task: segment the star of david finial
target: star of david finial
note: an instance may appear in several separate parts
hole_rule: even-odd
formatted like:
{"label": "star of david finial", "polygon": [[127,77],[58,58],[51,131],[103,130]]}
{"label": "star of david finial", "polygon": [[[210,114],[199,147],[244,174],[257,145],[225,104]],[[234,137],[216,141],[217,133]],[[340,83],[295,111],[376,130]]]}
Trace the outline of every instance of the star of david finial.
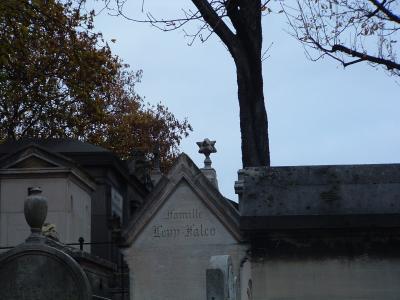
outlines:
{"label": "star of david finial", "polygon": [[217,151],[214,145],[215,145],[216,141],[211,141],[207,138],[205,138],[202,142],[198,142],[196,143],[199,147],[199,151],[197,152],[204,154],[205,156],[204,164],[204,168],[211,168],[211,164],[212,162],[210,158],[210,154],[212,153],[216,153]]}

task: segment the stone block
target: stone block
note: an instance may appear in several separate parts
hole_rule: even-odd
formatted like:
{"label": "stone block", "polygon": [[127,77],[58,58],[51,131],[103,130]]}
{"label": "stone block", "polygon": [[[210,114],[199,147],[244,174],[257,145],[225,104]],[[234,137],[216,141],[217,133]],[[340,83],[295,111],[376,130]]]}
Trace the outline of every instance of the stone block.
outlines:
{"label": "stone block", "polygon": [[239,195],[239,207],[241,214],[241,229],[248,230],[309,228],[363,227],[367,226],[384,227],[400,226],[400,164],[386,164],[384,165],[342,165],[320,166],[272,167],[246,168],[239,171],[239,180],[235,183],[236,191]]}
{"label": "stone block", "polygon": [[226,298],[224,287],[224,275],[221,269],[207,269],[206,272],[206,284],[207,296],[207,300],[225,300]]}

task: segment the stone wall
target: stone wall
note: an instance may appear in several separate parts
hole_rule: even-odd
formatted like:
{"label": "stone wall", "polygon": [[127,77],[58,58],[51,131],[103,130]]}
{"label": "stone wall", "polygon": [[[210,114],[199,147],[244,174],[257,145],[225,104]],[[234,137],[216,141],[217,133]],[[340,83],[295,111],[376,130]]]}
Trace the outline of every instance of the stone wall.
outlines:
{"label": "stone wall", "polygon": [[[50,200],[48,204],[48,212],[46,223],[55,224],[60,240],[64,243],[77,243],[80,236],[84,237],[85,241],[91,241],[91,196],[89,190],[85,189],[75,180],[70,177],[68,173],[63,173],[58,177],[51,177],[52,173],[43,174],[40,176],[24,175],[21,171],[15,178],[0,178],[0,243],[4,247],[12,247],[17,245],[24,241],[29,234],[29,228],[26,223],[24,217],[24,201],[28,193],[28,188],[35,186],[40,186],[43,190],[44,195]],[[85,250],[90,252],[90,246],[86,245]]]}
{"label": "stone wall", "polygon": [[400,164],[384,165],[319,166],[291,167],[249,168],[239,171],[239,179],[236,183],[236,190],[240,197],[241,227],[245,236],[251,245],[250,269],[252,285],[251,291],[254,300],[297,299],[315,300],[320,299],[340,300],[357,299],[373,300],[384,299],[398,299],[400,292],[400,208]]}
{"label": "stone wall", "polygon": [[274,299],[297,300],[317,300],[321,299],[340,300],[356,299],[371,300],[394,300],[399,298],[400,292],[400,259],[372,258],[366,256],[353,259],[345,258],[327,259],[323,260],[273,259],[255,260],[252,264],[252,275],[254,283],[253,300],[270,300]]}

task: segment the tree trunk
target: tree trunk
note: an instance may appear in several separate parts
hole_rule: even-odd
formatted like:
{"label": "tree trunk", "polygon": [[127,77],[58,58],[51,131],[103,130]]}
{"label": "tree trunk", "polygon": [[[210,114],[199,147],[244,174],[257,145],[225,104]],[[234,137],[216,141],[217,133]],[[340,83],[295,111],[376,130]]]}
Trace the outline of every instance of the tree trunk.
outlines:
{"label": "tree trunk", "polygon": [[235,12],[230,12],[236,29],[236,42],[230,51],[235,61],[237,71],[238,97],[240,109],[240,121],[242,146],[242,162],[244,167],[269,166],[270,161],[267,114],[265,107],[263,91],[262,62],[262,37],[261,14],[261,1],[257,1],[239,0],[240,9]]}
{"label": "tree trunk", "polygon": [[242,159],[243,167],[270,166],[269,140],[268,135],[268,124],[266,111],[264,102],[263,87],[263,81],[261,71],[261,66],[257,66],[258,62],[254,58],[251,63],[246,62],[250,58],[245,58],[236,60],[237,72],[238,96],[240,111],[241,145],[242,151]]}
{"label": "tree trunk", "polygon": [[192,0],[205,21],[221,39],[227,47],[235,62],[237,73],[238,95],[240,110],[240,121],[242,146],[242,162],[244,167],[269,166],[270,162],[267,115],[265,108],[263,92],[262,65],[261,55],[262,47],[262,34],[261,17],[262,7],[261,0],[232,0],[223,2],[225,6],[227,15],[236,31],[234,34],[232,31],[217,12],[208,0]]}

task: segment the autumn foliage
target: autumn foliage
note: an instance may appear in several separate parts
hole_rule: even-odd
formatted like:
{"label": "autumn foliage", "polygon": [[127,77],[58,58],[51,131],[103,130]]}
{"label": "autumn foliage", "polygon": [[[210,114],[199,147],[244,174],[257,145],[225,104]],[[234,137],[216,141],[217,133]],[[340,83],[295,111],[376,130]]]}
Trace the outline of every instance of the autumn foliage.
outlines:
{"label": "autumn foliage", "polygon": [[145,103],[135,92],[134,87],[141,77],[141,72],[133,72],[116,56],[112,54],[108,44],[104,42],[100,33],[94,32],[93,12],[83,13],[79,7],[68,1],[61,2],[54,0],[1,0],[0,5],[0,140],[11,139],[16,140],[24,137],[47,138],[71,137],[94,143],[113,150],[123,158],[127,158],[133,149],[139,148],[149,153],[158,145],[162,162],[166,166],[178,153],[178,147],[182,138],[188,135],[191,127],[186,120],[180,121],[164,106],[160,104],[153,106]]}

